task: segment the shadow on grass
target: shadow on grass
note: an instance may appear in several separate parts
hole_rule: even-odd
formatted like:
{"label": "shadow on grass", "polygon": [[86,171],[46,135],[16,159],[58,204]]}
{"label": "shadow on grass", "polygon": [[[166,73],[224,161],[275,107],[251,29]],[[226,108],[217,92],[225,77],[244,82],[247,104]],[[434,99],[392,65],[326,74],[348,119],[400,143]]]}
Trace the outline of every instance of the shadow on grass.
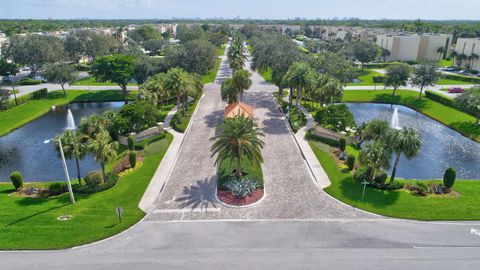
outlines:
{"label": "shadow on grass", "polygon": [[9,227],[13,225],[17,224],[40,215],[45,213],[59,209],[64,207],[68,205],[67,204],[63,204],[65,205],[62,205],[50,208],[36,213],[19,219],[15,221],[5,225],[5,227]]}
{"label": "shadow on grass", "polygon": [[384,208],[391,205],[394,205],[397,201],[400,195],[398,191],[384,191],[371,188],[367,187],[365,193],[364,200],[362,201],[363,186],[355,182],[351,177],[347,176],[341,180],[339,187],[341,191],[343,197],[351,201],[353,205],[360,203],[366,203],[371,205],[376,208]]}

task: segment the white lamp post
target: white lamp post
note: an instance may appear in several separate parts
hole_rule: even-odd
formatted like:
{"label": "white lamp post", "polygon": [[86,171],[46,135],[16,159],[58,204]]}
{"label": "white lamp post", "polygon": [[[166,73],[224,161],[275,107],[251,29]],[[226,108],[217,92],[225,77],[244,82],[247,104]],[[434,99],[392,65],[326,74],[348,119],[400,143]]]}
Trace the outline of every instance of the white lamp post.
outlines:
{"label": "white lamp post", "polygon": [[51,142],[52,140],[56,140],[59,144],[62,161],[64,170],[65,176],[67,180],[67,184],[71,202],[73,204],[75,204],[75,200],[74,196],[70,179],[66,162],[63,149],[62,143],[60,139],[48,139],[50,140],[45,140],[44,143],[47,144]]}

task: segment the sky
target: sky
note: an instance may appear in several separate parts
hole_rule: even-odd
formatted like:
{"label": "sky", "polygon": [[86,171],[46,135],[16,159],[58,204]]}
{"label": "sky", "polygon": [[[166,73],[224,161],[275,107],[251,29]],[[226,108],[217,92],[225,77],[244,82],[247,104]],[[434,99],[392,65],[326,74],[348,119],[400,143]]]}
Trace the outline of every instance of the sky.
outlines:
{"label": "sky", "polygon": [[81,18],[98,19],[160,19],[183,18],[233,18],[238,16],[242,18],[267,19],[291,19],[297,17],[311,19],[321,18],[325,19],[351,17],[355,17],[363,19],[422,19],[443,20],[447,19],[468,20],[480,20],[480,0],[464,0],[460,1],[448,0],[239,0],[235,1],[223,0],[0,0],[0,19],[77,19]]}

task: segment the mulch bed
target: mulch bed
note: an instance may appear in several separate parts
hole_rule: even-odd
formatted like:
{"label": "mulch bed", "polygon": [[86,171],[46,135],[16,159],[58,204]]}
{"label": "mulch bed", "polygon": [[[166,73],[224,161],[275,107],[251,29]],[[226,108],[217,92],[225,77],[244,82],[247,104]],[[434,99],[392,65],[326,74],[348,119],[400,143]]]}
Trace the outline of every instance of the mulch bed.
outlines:
{"label": "mulch bed", "polygon": [[[112,170],[112,172],[116,174],[120,174],[122,172],[131,168],[129,160],[128,154],[127,154],[116,164]],[[142,163],[143,163],[143,159],[137,151],[137,164]]]}
{"label": "mulch bed", "polygon": [[234,206],[247,206],[255,203],[262,199],[264,195],[264,193],[263,189],[258,189],[248,196],[244,198],[242,198],[235,196],[232,192],[224,190],[220,190],[217,192],[217,196],[220,201],[226,204]]}

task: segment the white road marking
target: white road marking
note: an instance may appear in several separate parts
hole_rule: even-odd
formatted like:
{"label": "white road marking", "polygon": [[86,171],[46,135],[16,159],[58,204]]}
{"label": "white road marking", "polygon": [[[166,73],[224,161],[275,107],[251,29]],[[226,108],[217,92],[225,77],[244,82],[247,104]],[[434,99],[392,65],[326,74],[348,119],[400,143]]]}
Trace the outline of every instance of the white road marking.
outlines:
{"label": "white road marking", "polygon": [[473,235],[475,235],[480,236],[480,230],[479,230],[472,228],[471,227],[471,232],[469,232]]}

